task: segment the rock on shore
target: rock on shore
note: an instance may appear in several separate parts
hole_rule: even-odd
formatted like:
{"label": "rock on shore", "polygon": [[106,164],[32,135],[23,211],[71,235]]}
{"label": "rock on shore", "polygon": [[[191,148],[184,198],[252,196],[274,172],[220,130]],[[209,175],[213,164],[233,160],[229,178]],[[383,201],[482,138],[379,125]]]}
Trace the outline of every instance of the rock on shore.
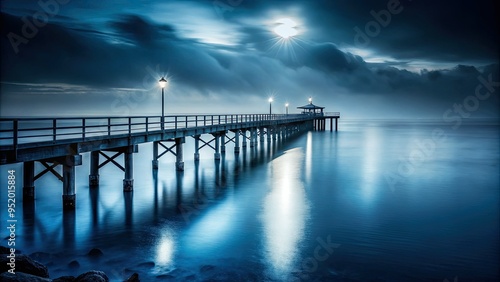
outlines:
{"label": "rock on shore", "polygon": [[[49,278],[49,273],[47,267],[25,255],[16,255],[15,260],[15,272],[21,272],[44,278]],[[11,268],[8,264],[10,261],[6,255],[2,255],[0,258],[0,273],[6,272]]]}
{"label": "rock on shore", "polygon": [[[63,276],[52,280],[49,275],[48,268],[44,265],[29,257],[21,254],[17,250],[15,258],[15,274],[9,273],[10,266],[8,264],[11,260],[6,256],[11,253],[9,249],[0,245],[0,281],[5,282],[109,282],[109,278],[103,271],[93,270],[83,273],[76,277],[72,276]],[[98,249],[92,249],[87,255],[94,257],[99,257],[104,254]],[[136,272],[124,281],[133,282],[139,282],[139,275]],[[75,267],[80,264],[76,261],[73,261],[69,264]]]}

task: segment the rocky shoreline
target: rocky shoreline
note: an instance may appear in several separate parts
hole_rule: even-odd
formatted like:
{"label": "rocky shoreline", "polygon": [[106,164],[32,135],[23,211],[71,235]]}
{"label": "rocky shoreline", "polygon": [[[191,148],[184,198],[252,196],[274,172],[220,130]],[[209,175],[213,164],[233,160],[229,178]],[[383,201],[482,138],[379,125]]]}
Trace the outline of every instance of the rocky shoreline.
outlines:
{"label": "rocky shoreline", "polygon": [[[50,278],[49,272],[47,266],[35,260],[49,254],[39,253],[34,253],[28,256],[16,249],[15,264],[15,274],[9,272],[10,266],[9,267],[10,259],[7,257],[10,253],[10,249],[2,246],[0,246],[0,281],[7,282],[79,282],[108,282],[109,278],[103,271],[93,270],[83,273],[77,276],[63,276],[56,278]],[[99,257],[103,255],[102,251],[98,249],[93,249],[88,252],[87,256],[92,257]],[[136,282],[140,281],[138,273],[134,273],[124,282]],[[74,260],[69,263],[68,266],[75,269],[79,267],[78,261]]]}
{"label": "rocky shoreline", "polygon": [[[98,282],[119,281],[129,282],[148,281],[253,281],[335,281],[353,282],[368,281],[370,277],[348,269],[330,268],[325,270],[312,273],[302,269],[295,270],[287,275],[281,276],[273,276],[268,274],[261,263],[245,261],[241,263],[230,258],[219,260],[219,263],[198,265],[192,268],[175,268],[155,269],[157,265],[152,261],[144,261],[135,263],[119,258],[105,254],[99,249],[95,248],[81,255],[75,255],[70,258],[62,253],[53,253],[37,252],[26,255],[16,249],[15,274],[8,273],[10,249],[0,246],[0,281],[5,282],[17,281],[24,282]],[[397,281],[397,279],[391,280],[381,279],[376,281]],[[90,270],[83,273],[79,269]],[[51,268],[52,278],[48,273]],[[95,265],[98,270],[92,270]],[[88,265],[88,261],[94,262]]]}

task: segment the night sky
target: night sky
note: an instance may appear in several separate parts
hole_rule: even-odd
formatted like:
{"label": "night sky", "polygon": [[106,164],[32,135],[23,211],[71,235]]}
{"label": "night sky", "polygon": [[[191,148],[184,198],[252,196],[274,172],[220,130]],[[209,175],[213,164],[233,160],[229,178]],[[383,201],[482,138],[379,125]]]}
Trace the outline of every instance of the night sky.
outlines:
{"label": "night sky", "polygon": [[293,113],[312,96],[315,104],[326,106],[326,111],[340,111],[343,118],[419,118],[442,119],[458,113],[457,107],[465,107],[469,117],[498,117],[499,101],[499,77],[498,12],[497,1],[435,1],[413,0],[350,1],[346,0],[290,1],[253,0],[153,1],[6,0],[1,2],[1,97],[0,116],[22,116],[161,115],[161,92],[157,80],[163,76],[169,81],[166,90],[166,113],[266,113],[269,107],[268,98],[273,95],[273,113],[285,113],[285,103],[289,101]]}

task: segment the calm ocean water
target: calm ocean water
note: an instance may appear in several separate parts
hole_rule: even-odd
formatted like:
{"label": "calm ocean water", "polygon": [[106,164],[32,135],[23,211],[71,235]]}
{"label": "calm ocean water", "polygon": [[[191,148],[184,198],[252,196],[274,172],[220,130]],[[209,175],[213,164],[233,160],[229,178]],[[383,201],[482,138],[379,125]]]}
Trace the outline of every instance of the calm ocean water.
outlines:
{"label": "calm ocean water", "polygon": [[[45,175],[36,182],[36,202],[34,207],[18,205],[17,248],[28,254],[38,252],[40,261],[48,265],[51,277],[81,273],[90,269],[104,270],[112,281],[120,281],[137,271],[144,282],[159,279],[206,281],[451,281],[495,281],[499,279],[500,196],[499,187],[499,123],[466,123],[455,129],[448,124],[429,122],[340,122],[340,132],[308,132],[284,143],[268,145],[267,141],[256,150],[248,149],[235,158],[232,145],[228,144],[226,156],[221,162],[213,162],[213,151],[202,149],[199,166],[192,161],[193,139],[188,137],[185,146],[185,172],[175,173],[173,156],[162,157],[158,176],[151,171],[152,144],[141,145],[135,157],[135,189],[133,193],[122,193],[123,172],[109,164],[101,170],[101,184],[99,189],[88,189],[89,156],[85,153],[83,166],[77,168],[77,210],[73,213],[62,213],[61,202],[62,183],[50,174]],[[0,166],[1,180],[6,183],[7,169],[15,169],[18,181],[17,200],[22,201],[22,165]],[[2,185],[0,219],[3,227],[6,221],[6,185]],[[99,248],[105,253],[100,259],[90,259],[86,254],[91,248]],[[69,268],[68,262],[79,261],[80,268]],[[7,237],[7,231],[2,227],[1,238]]]}

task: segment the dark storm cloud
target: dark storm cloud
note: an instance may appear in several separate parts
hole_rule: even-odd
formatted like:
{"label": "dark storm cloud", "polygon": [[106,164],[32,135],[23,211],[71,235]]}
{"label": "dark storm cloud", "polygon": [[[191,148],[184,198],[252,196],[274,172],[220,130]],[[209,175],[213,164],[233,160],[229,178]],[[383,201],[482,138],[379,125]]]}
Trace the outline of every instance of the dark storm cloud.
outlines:
{"label": "dark storm cloud", "polygon": [[49,24],[39,30],[38,34],[26,44],[21,44],[19,53],[15,54],[7,36],[11,31],[22,31],[23,22],[19,18],[6,14],[2,14],[2,54],[5,54],[2,63],[2,80],[9,82],[49,82],[78,84],[107,87],[133,87],[141,84],[148,66],[154,70],[157,65],[168,66],[175,70],[176,79],[188,80],[195,86],[219,85],[226,84],[225,75],[220,73],[221,67],[213,57],[203,50],[203,46],[195,42],[176,38],[172,27],[164,25],[156,25],[136,15],[126,15],[110,22],[110,26],[114,28],[113,40],[128,44],[122,44],[105,41],[111,37],[93,37],[84,32],[68,29],[57,24]]}
{"label": "dark storm cloud", "polygon": [[309,52],[311,55],[311,60],[308,61],[307,65],[311,67],[318,66],[324,70],[330,72],[349,72],[356,69],[360,68],[364,68],[366,64],[362,58],[351,54],[340,51],[334,44],[330,43],[325,43],[321,44],[316,44],[310,48]]}
{"label": "dark storm cloud", "polygon": [[[254,90],[257,85],[271,75],[265,68],[279,67],[279,62],[288,67],[295,69],[306,67],[327,75],[339,85],[356,91],[391,92],[418,86],[424,86],[433,80],[426,80],[425,76],[394,68],[372,67],[360,57],[341,51],[333,43],[314,43],[302,44],[294,58],[285,55],[273,57],[262,45],[260,54],[229,54],[213,51],[210,47],[196,41],[178,38],[172,26],[155,24],[137,15],[124,15],[108,23],[114,30],[115,39],[129,44],[112,44],[100,38],[89,37],[84,33],[75,31],[56,24],[50,24],[40,30],[39,34],[27,44],[19,47],[24,49],[16,56],[5,56],[5,61],[2,66],[7,67],[3,73],[2,80],[17,82],[56,82],[113,87],[132,87],[141,82],[147,66],[166,65],[173,69],[177,79],[201,90],[241,89]],[[16,17],[5,14],[2,16],[3,38],[7,38],[5,32],[11,30],[21,30],[23,22]],[[265,30],[254,29],[246,29],[245,43],[258,43],[270,40]],[[2,39],[2,52],[6,54],[12,51],[8,41]],[[466,72],[463,66],[449,73],[464,72],[472,77],[477,76],[477,72]],[[259,63],[259,58],[267,57],[268,61]]]}
{"label": "dark storm cloud", "polygon": [[[296,42],[295,53],[293,57],[288,54],[276,55],[270,51],[269,44],[270,37],[266,30],[257,28],[244,28],[244,38],[243,42],[257,48],[263,55],[268,56],[280,61],[283,65],[294,69],[309,68],[327,77],[336,85],[348,90],[354,95],[359,94],[383,95],[387,97],[394,97],[400,95],[414,95],[409,98],[417,96],[431,100],[442,100],[458,99],[464,95],[468,95],[473,92],[478,83],[477,76],[493,74],[493,80],[498,81],[498,71],[494,71],[499,64],[489,64],[482,73],[475,66],[458,65],[454,68],[437,70],[423,70],[418,73],[403,69],[408,63],[399,61],[388,63],[366,63],[362,57],[341,50],[333,43]],[[398,68],[390,66],[395,64]]]}
{"label": "dark storm cloud", "polygon": [[[363,57],[345,51],[346,43],[354,39],[354,26],[362,27],[374,18],[369,12],[384,9],[389,1],[375,1],[354,4],[350,1],[245,1],[223,16],[224,23],[233,26],[238,33],[228,45],[209,44],[200,39],[188,38],[185,32],[175,25],[179,20],[157,22],[142,14],[116,14],[103,18],[99,27],[70,18],[48,23],[27,43],[20,44],[18,53],[14,53],[8,34],[14,32],[21,34],[24,23],[19,16],[1,13],[2,83],[44,83],[78,85],[79,94],[96,89],[130,88],[145,89],[156,86],[157,79],[169,71],[176,84],[175,90],[187,93],[193,91],[206,96],[215,93],[228,97],[267,96],[269,90],[281,93],[289,99],[314,94],[325,99],[338,98],[338,92],[353,99],[365,95],[386,99],[388,104],[399,105],[411,101],[411,106],[424,108],[433,103],[446,106],[474,93],[479,76],[487,77],[491,74],[494,81],[498,81],[498,64],[468,65],[473,61],[495,62],[496,51],[490,51],[495,41],[489,37],[492,28],[480,29],[491,18],[486,13],[479,23],[467,25],[459,22],[467,5],[457,2],[454,7],[422,1],[402,2],[403,12],[392,16],[392,21],[375,37],[371,37],[367,48],[392,57],[395,61],[374,63],[367,62]],[[248,19],[264,17],[268,11],[299,7],[307,31],[296,40],[292,39],[293,54],[272,48],[277,39],[264,24],[256,24]],[[416,72],[406,70],[413,60],[436,62],[459,60],[465,63],[454,68],[441,68]],[[213,1],[192,1],[189,5],[213,8]],[[428,16],[423,17],[423,2],[429,5]],[[439,22],[439,14],[446,8],[449,13]],[[469,10],[476,12],[485,8],[480,4]],[[46,87],[47,92],[55,93],[54,88]],[[463,28],[462,37],[455,34]],[[65,92],[62,87],[55,92]]]}
{"label": "dark storm cloud", "polygon": [[145,20],[141,17],[136,15],[125,15],[122,20],[112,22],[110,25],[115,28],[118,34],[130,40],[134,43],[145,45],[151,44],[158,41],[158,39],[174,38],[174,28],[167,25],[155,26],[151,24]]}
{"label": "dark storm cloud", "polygon": [[[498,2],[490,0],[464,1],[399,0],[351,1],[347,0],[331,1],[326,0],[310,1],[268,1],[244,1],[240,10],[230,14],[228,20],[236,19],[240,16],[250,16],[261,15],[266,11],[272,10],[276,11],[285,10],[289,7],[300,6],[302,15],[308,30],[308,38],[317,41],[332,42],[339,46],[365,48],[372,49],[397,59],[412,59],[455,62],[466,61],[478,61],[494,63],[498,61]],[[390,13],[390,6],[397,13]]]}
{"label": "dark storm cloud", "polygon": [[260,56],[265,56],[279,60],[285,65],[292,68],[307,67],[325,72],[351,71],[362,66],[363,68],[366,63],[361,57],[350,53],[341,51],[335,44],[328,42],[321,43],[307,42],[291,39],[289,43],[286,43],[282,40],[278,39],[264,27],[242,27],[240,30],[243,36],[240,42],[243,46],[254,48],[261,52]]}
{"label": "dark storm cloud", "polygon": [[[381,10],[388,11],[387,4],[391,1],[371,1],[363,7],[356,5],[356,9],[345,9],[354,27],[358,27],[369,39],[367,46],[397,59],[412,59],[455,62],[464,61],[479,61],[496,62],[498,58],[498,53],[497,7],[497,1],[400,1],[401,13],[391,15],[386,27],[380,25],[380,30],[376,36],[370,37],[366,29],[368,23],[375,21],[372,11],[379,15],[383,18]],[[351,27],[352,36],[342,38],[347,43],[356,44],[355,37],[357,32]],[[358,42],[364,42],[360,38]]]}
{"label": "dark storm cloud", "polygon": [[[57,25],[49,24],[40,29],[32,24],[28,25],[18,17],[3,13],[1,14],[2,73],[2,81],[26,82],[65,81],[74,73],[73,68],[77,67],[81,69],[86,67],[81,59],[91,55],[89,45],[93,44],[85,41],[71,33],[67,28]],[[78,77],[81,79],[84,74],[80,71]]]}

